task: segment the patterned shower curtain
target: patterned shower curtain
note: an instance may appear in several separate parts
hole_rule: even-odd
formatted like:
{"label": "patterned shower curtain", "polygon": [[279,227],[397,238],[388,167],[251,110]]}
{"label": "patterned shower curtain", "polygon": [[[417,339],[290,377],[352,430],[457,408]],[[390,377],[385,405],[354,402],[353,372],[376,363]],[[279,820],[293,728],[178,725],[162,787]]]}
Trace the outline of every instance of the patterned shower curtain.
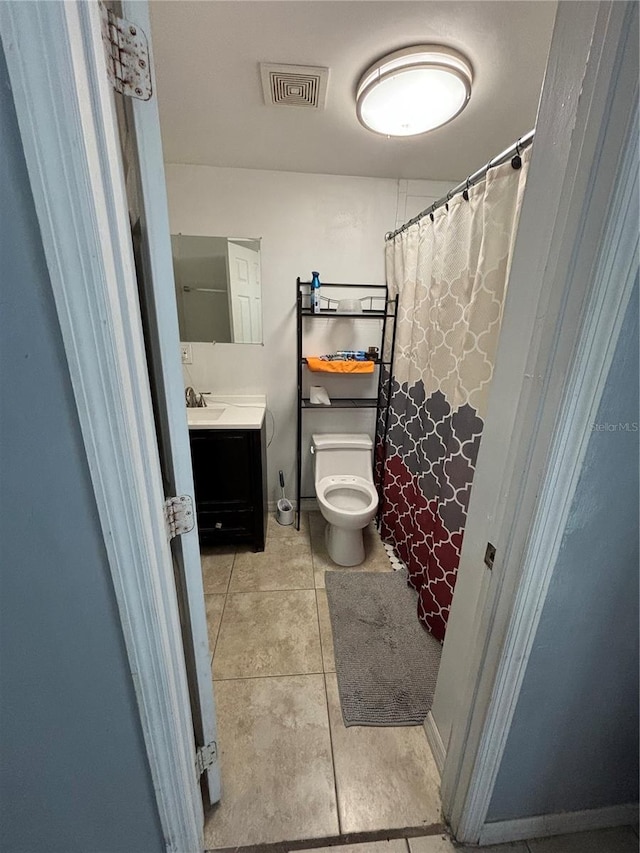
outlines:
{"label": "patterned shower curtain", "polygon": [[510,264],[531,149],[522,154],[522,169],[516,170],[508,163],[490,170],[485,181],[468,190],[468,201],[460,194],[435,213],[433,221],[427,216],[386,244],[387,281],[392,296],[400,296],[386,450],[378,444],[378,466],[385,458],[381,529],[382,539],[391,543],[408,568],[410,584],[419,592],[418,616],[436,638],[443,640],[455,585],[472,482],[484,421]]}

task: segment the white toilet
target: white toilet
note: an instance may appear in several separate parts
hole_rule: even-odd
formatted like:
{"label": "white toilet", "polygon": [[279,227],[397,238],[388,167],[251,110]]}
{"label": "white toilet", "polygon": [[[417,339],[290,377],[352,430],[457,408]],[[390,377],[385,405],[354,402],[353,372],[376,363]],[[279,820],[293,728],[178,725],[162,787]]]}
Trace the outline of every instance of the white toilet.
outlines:
{"label": "white toilet", "polygon": [[373,482],[372,469],[372,439],[366,434],[342,434],[313,434],[311,451],[314,457],[314,475],[316,496],[321,513],[327,522],[326,540],[329,557],[339,566],[356,566],[364,560],[363,530],[375,516],[378,505],[378,496]]}

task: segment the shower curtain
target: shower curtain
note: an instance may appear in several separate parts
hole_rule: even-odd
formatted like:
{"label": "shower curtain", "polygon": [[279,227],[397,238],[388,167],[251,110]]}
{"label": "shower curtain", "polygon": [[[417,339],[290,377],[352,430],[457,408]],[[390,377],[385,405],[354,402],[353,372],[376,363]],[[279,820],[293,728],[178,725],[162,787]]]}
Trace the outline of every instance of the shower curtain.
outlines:
{"label": "shower curtain", "polygon": [[510,162],[489,171],[485,181],[452,199],[448,204],[396,236],[386,247],[387,280],[391,296],[399,295],[398,317],[386,446],[377,445],[378,466],[384,465],[381,534],[408,567],[409,582],[418,592],[418,616],[436,638],[443,641],[457,573],[472,482],[485,415],[512,252],[531,149],[522,153],[522,168],[514,169]]}

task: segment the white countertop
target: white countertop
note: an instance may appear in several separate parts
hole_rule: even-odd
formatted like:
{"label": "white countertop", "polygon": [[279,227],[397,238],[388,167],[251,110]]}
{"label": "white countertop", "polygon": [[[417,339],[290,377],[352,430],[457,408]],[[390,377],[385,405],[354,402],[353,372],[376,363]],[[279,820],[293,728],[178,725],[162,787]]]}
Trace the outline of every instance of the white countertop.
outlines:
{"label": "white countertop", "polygon": [[208,406],[201,408],[186,408],[189,429],[260,429],[265,416],[266,402],[266,395],[225,395],[203,394]]}

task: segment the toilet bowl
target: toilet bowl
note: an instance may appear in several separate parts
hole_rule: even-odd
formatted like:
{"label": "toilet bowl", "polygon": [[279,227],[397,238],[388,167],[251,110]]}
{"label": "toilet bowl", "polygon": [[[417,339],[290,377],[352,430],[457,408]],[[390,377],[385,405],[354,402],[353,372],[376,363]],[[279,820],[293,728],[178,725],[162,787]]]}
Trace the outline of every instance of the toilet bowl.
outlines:
{"label": "toilet bowl", "polygon": [[378,497],[372,478],[372,441],[367,434],[313,434],[312,439],[312,451],[314,458],[314,470],[315,490],[320,511],[327,523],[326,534],[327,551],[333,562],[341,566],[356,566],[364,560],[363,530],[375,516],[378,505]]}

